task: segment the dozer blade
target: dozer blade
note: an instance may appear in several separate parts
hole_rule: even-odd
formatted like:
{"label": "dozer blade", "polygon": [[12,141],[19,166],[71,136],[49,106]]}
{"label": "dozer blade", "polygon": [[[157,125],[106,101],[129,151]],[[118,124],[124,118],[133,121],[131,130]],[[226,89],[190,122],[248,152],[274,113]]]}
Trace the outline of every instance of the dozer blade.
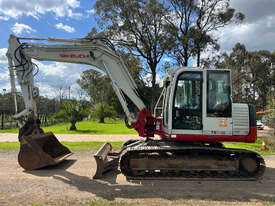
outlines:
{"label": "dozer blade", "polygon": [[18,155],[18,161],[21,167],[22,167],[26,170],[31,170],[41,168],[46,166],[55,165],[59,163],[71,155],[73,154],[69,149],[61,144],[57,139],[53,133],[50,132],[46,133],[31,134],[26,136],[22,136],[20,140],[20,151]]}
{"label": "dozer blade", "polygon": [[117,169],[119,160],[119,153],[112,153],[112,147],[110,143],[105,143],[94,155],[94,157],[96,161],[97,167],[95,175],[94,174],[93,178],[96,179],[102,178],[103,174],[108,171]]}

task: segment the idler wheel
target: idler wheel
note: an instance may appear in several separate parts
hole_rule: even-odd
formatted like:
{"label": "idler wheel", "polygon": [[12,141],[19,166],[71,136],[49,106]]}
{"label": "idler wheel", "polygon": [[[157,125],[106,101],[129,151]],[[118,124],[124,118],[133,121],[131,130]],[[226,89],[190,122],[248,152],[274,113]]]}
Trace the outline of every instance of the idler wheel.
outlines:
{"label": "idler wheel", "polygon": [[240,169],[242,174],[251,175],[255,173],[257,171],[258,167],[257,160],[255,158],[248,156],[243,156],[245,157],[241,157],[240,162]]}

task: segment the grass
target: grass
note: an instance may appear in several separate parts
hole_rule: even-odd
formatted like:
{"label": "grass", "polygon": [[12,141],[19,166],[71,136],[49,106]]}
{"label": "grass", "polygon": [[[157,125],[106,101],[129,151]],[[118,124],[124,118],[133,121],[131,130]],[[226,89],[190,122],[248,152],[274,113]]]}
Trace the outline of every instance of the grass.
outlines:
{"label": "grass", "polygon": [[[263,150],[261,149],[262,139],[268,139],[265,137],[259,137],[256,143],[226,143],[225,146],[229,148],[245,149],[257,152],[261,155],[268,155],[275,154],[275,150],[273,149],[267,144],[267,150]],[[83,151],[92,151],[92,152],[96,151],[101,147],[104,142],[71,142],[65,141],[60,143],[64,144],[63,145],[68,147],[72,152]],[[19,150],[20,144],[19,146],[19,142],[0,142],[0,150],[12,150],[14,151]],[[123,142],[109,142],[112,144],[113,150],[117,151],[120,150],[121,146],[122,146]]]}
{"label": "grass", "polygon": [[[97,123],[99,122],[94,120],[92,121],[85,121],[79,122],[76,124],[77,130],[75,131],[69,131],[70,124],[68,123],[60,123],[55,125],[42,127],[45,132],[49,132],[50,131],[56,134],[137,134],[137,132],[133,129],[128,129],[125,125],[124,121],[120,120],[106,119],[106,123]],[[0,133],[18,133],[18,128],[10,128],[12,129],[8,129],[0,130]]]}
{"label": "grass", "polygon": [[[61,144],[69,148],[72,152],[83,151],[96,151],[105,143],[103,142],[69,142],[65,141],[60,143],[63,143]],[[0,150],[8,150],[15,151],[19,150],[20,146],[19,142],[0,142]],[[123,142],[110,142],[112,145],[113,150],[118,151],[122,146]]]}
{"label": "grass", "polygon": [[[66,142],[62,142],[63,145],[68,147],[71,151],[96,151],[105,143],[103,142],[68,142],[64,141]],[[112,146],[112,149],[116,151],[120,150],[123,144],[123,142],[110,142]]]}
{"label": "grass", "polygon": [[[271,137],[258,137],[257,141],[254,143],[244,143],[240,142],[236,143],[225,143],[225,146],[230,148],[243,149],[254,151],[260,154],[261,155],[268,155],[275,154],[275,149],[269,145],[267,143],[267,139]],[[266,142],[267,149],[266,150],[262,150],[261,148],[262,146],[262,142],[263,138]]]}
{"label": "grass", "polygon": [[36,202],[34,203],[32,203],[31,206],[44,206],[40,203]]}
{"label": "grass", "polygon": [[20,145],[19,142],[0,142],[0,150],[9,150],[14,151],[19,150]]}

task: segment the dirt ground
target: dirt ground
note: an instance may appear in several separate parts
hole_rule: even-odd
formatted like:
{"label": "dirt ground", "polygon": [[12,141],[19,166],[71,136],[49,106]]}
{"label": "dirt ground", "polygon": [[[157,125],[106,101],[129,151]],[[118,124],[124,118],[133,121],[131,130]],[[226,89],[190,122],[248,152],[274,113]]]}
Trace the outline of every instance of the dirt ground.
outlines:
{"label": "dirt ground", "polygon": [[[163,181],[153,180],[128,182],[125,177],[117,171],[106,175],[103,179],[97,180],[91,179],[95,172],[95,163],[92,152],[77,152],[59,165],[28,172],[23,170],[17,163],[17,152],[11,151],[0,151],[0,206],[25,205],[64,205],[72,206],[85,205],[87,202],[95,200],[103,201],[102,205],[108,204],[139,205],[221,205],[275,205],[275,156],[265,156],[265,161],[267,166],[265,174],[261,181],[172,181]],[[58,135],[57,136],[60,141],[125,141],[131,138],[135,138],[138,136],[120,135],[85,135]],[[0,141],[17,141],[17,134],[0,134]]]}
{"label": "dirt ground", "polygon": [[95,172],[95,162],[90,152],[78,152],[59,165],[28,172],[23,170],[17,163],[17,152],[11,151],[0,151],[0,206],[21,205],[34,205],[38,203],[42,205],[81,205],[93,200],[102,199],[105,201],[113,201],[130,205],[271,205],[275,204],[275,156],[269,156],[265,157],[267,168],[264,177],[261,181],[199,181],[153,181],[129,182],[123,175],[118,172],[109,173],[102,180],[93,180],[92,177]]}

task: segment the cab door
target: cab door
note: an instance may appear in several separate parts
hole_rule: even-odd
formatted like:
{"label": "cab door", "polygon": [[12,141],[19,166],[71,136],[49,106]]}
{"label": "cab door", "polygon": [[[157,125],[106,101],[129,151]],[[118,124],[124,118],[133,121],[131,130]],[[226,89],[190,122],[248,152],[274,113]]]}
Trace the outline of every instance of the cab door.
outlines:
{"label": "cab door", "polygon": [[206,99],[204,99],[203,128],[203,134],[212,135],[232,135],[232,108],[230,76],[230,70],[207,70],[205,74],[205,79],[206,79],[204,91],[206,95]]}
{"label": "cab door", "polygon": [[203,75],[202,71],[184,71],[178,75],[176,83],[174,89],[174,95],[172,107],[172,134],[202,134],[202,97]]}

